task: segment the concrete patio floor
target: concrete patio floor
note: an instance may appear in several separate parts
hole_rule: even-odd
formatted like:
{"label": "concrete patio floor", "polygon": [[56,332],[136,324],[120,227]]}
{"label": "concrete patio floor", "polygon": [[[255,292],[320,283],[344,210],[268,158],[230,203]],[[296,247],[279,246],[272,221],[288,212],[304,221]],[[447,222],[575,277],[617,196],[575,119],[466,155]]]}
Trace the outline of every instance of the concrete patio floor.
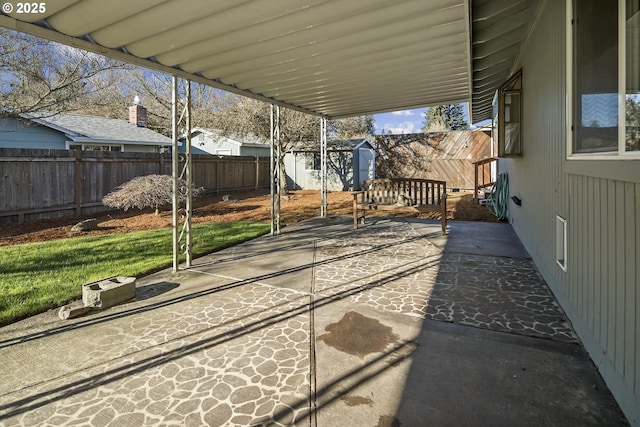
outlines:
{"label": "concrete patio floor", "polygon": [[554,298],[508,224],[449,222],[450,234],[441,236],[438,222],[374,217],[361,229],[353,231],[349,217],[308,220],[285,229],[279,237],[266,236],[196,260],[192,269],[174,273],[163,271],[138,280],[135,301],[62,322],[53,311],[0,329],[0,425],[187,426],[222,425],[377,426],[453,426],[628,425]]}

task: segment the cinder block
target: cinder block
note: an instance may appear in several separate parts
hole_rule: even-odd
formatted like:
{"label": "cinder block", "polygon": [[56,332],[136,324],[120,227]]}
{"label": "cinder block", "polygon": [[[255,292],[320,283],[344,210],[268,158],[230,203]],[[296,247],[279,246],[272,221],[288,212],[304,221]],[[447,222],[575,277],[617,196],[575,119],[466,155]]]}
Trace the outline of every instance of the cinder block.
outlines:
{"label": "cinder block", "polygon": [[87,307],[108,308],[123,302],[134,298],[136,294],[135,289],[136,277],[116,276],[113,276],[89,283],[83,285],[83,304]]}

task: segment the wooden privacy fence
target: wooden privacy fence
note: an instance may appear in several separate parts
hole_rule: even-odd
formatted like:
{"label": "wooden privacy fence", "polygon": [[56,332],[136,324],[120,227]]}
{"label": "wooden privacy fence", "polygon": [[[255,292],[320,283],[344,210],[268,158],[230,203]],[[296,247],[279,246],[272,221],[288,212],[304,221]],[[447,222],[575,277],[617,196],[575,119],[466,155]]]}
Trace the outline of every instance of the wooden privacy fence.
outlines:
{"label": "wooden privacy fence", "polygon": [[[171,155],[155,153],[97,152],[61,150],[18,149],[0,149],[0,223],[25,221],[75,215],[87,215],[108,209],[102,205],[102,198],[117,187],[135,177],[153,174],[171,174]],[[205,193],[231,192],[269,188],[270,182],[269,158],[261,157],[193,155],[193,184],[205,188]]]}

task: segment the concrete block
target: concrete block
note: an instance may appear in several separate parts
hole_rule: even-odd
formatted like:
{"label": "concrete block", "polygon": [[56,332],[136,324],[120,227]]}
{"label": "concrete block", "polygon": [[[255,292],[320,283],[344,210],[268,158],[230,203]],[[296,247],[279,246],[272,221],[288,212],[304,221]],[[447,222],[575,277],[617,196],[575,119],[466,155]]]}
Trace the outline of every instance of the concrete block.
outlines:
{"label": "concrete block", "polygon": [[135,284],[136,278],[132,277],[118,276],[113,276],[89,283],[83,285],[83,304],[87,307],[107,308],[134,298],[136,294],[135,289]]}
{"label": "concrete block", "polygon": [[75,307],[75,308],[70,305],[66,305],[61,307],[57,315],[63,320],[72,319],[83,315],[87,313],[91,310],[91,307]]}

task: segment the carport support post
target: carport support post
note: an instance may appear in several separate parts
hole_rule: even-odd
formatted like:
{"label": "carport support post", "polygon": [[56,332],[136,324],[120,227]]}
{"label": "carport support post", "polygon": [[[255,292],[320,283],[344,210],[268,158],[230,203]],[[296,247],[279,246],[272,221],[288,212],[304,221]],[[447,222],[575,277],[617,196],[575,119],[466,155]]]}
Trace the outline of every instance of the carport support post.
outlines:
{"label": "carport support post", "polygon": [[186,248],[185,246],[186,266],[189,269],[192,265],[192,232],[191,228],[192,220],[192,160],[191,133],[191,81],[187,81],[186,100],[185,134],[186,152],[186,181],[187,185],[186,194],[186,203],[185,209],[186,211],[185,220]]}
{"label": "carport support post", "polygon": [[179,164],[178,141],[178,114],[177,91],[177,77],[173,75],[172,82],[172,136],[173,140],[172,155],[172,167],[173,189],[172,212],[172,235],[173,257],[173,272],[177,272],[179,268],[179,233],[178,229],[179,191]]}
{"label": "carport support post", "polygon": [[[192,244],[191,233],[192,198],[192,164],[191,141],[191,81],[187,81],[185,105],[185,162],[183,170],[179,171],[179,155],[178,148],[179,124],[181,120],[179,116],[178,80],[175,75],[172,80],[172,135],[173,139],[172,162],[173,194],[172,203],[172,220],[173,272],[177,272],[179,268],[180,241],[185,234],[184,250],[186,259],[186,267],[192,267],[192,255],[191,248]],[[185,195],[185,222],[181,231],[179,221],[180,199],[180,180],[184,177],[186,184]]]}
{"label": "carport support post", "polygon": [[270,167],[271,193],[271,235],[280,234],[280,181],[281,177],[280,158],[281,153],[280,146],[280,141],[279,106],[271,104],[271,127]]}
{"label": "carport support post", "polygon": [[320,150],[321,172],[321,217],[326,219],[327,213],[327,119],[321,116],[320,121]]}

